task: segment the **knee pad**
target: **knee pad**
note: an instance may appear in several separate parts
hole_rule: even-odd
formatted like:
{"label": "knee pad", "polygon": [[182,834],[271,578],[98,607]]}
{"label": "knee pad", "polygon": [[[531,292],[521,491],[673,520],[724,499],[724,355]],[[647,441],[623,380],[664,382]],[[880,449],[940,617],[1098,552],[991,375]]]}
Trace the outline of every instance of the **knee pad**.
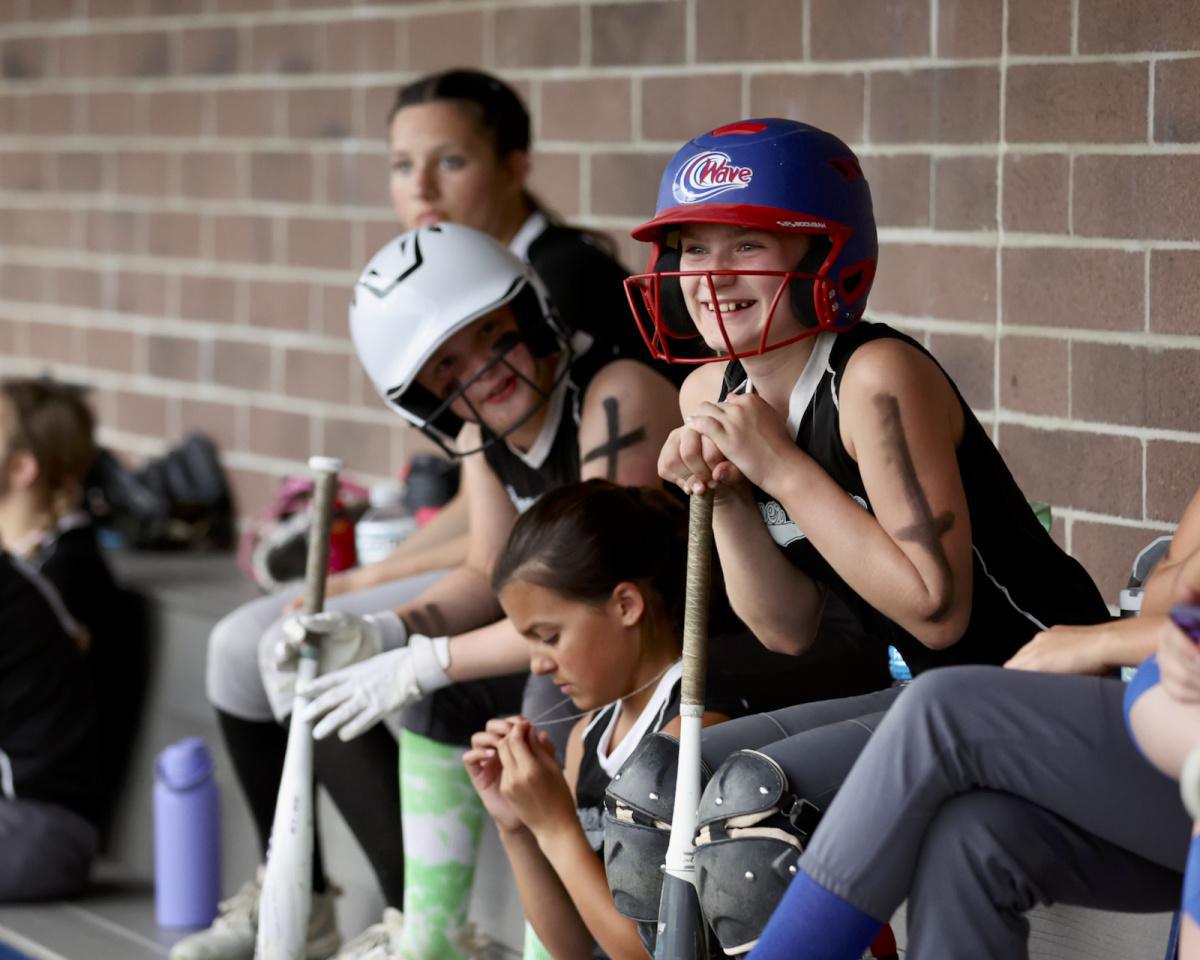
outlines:
{"label": "knee pad", "polygon": [[704,791],[699,808],[695,855],[696,879],[702,911],[726,955],[737,955],[750,951],[797,871],[797,862],[819,820],[821,811],[812,803],[793,794],[783,769],[771,758],[754,750],[740,750],[728,756]]}
{"label": "knee pad", "polygon": [[[657,733],[644,738],[609,784],[605,795],[604,859],[607,878],[616,909],[624,916],[637,922],[643,945],[653,954],[664,866],[670,835],[677,775],[678,739],[667,734]],[[707,770],[701,769],[702,784],[707,778]]]}

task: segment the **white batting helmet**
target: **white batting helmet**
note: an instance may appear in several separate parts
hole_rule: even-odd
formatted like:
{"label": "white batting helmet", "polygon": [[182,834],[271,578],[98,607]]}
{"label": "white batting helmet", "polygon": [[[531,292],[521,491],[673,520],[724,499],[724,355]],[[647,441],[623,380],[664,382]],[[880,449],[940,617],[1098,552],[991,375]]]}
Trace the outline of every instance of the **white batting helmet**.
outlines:
{"label": "white batting helmet", "polygon": [[[463,424],[449,409],[451,402],[464,395],[468,384],[460,384],[450,396],[436,396],[415,382],[419,371],[446,340],[479,318],[509,304],[521,335],[497,345],[495,359],[471,381],[504,359],[507,351],[523,341],[537,357],[569,349],[567,336],[561,328],[542,285],[529,266],[491,236],[463,225],[443,223],[417,228],[390,241],[371,259],[355,286],[349,313],[351,333],[358,357],[373,384],[388,405],[453,456],[469,452],[454,449],[453,442]],[[485,424],[485,445],[502,437],[488,431]],[[538,408],[536,404],[520,422],[524,422]]]}

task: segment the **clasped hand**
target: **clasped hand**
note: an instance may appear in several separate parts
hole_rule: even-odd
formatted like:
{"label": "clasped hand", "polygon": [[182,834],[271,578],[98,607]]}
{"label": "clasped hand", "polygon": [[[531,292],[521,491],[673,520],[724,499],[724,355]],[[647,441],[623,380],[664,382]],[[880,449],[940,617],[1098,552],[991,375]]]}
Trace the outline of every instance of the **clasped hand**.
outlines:
{"label": "clasped hand", "polygon": [[490,719],[485,730],[472,735],[471,748],[462,759],[475,788],[499,828],[512,832],[525,826],[536,836],[576,820],[575,803],[549,737],[522,717]]}
{"label": "clasped hand", "polygon": [[767,488],[772,473],[784,456],[798,449],[788,435],[786,421],[757,394],[741,394],[718,403],[702,402],[683,425],[670,434],[660,454],[657,468],[661,478],[679,486],[687,495],[734,484],[743,477],[761,488]]}

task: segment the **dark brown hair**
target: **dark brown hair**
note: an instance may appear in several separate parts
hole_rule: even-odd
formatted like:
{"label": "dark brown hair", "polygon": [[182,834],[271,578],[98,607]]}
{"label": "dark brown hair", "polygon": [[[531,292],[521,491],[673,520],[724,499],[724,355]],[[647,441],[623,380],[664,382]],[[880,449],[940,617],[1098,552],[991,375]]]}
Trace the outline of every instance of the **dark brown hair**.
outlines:
{"label": "dark brown hair", "polygon": [[54,502],[62,498],[73,501],[81,488],[82,482],[96,455],[94,440],[95,419],[85,400],[83,388],[43,378],[15,379],[0,380],[0,395],[4,421],[10,432],[9,452],[28,451],[38,463],[37,488],[59,512],[66,504]]}
{"label": "dark brown hair", "polygon": [[623,487],[600,478],[560,487],[544,495],[518,519],[493,569],[493,588],[498,592],[514,579],[530,583],[578,601],[593,604],[605,603],[618,583],[631,581],[646,589],[648,605],[658,604],[678,637],[681,631],[687,543],[687,511],[679,501],[661,489]]}

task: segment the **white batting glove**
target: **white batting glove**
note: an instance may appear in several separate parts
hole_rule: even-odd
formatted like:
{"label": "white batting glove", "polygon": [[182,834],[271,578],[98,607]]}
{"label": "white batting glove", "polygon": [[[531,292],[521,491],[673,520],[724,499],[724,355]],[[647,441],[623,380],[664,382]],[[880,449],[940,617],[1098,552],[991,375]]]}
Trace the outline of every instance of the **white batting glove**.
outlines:
{"label": "white batting glove", "polygon": [[418,634],[410,635],[407,647],[387,651],[367,660],[319,677],[302,687],[298,692],[311,700],[302,717],[307,722],[316,722],[313,732],[314,739],[322,739],[336,730],[341,740],[348,741],[365,732],[389,714],[453,682],[446,673],[449,663],[448,637],[431,638]]}
{"label": "white batting glove", "polygon": [[369,659],[388,647],[401,645],[406,638],[407,632],[402,621],[391,610],[363,617],[339,611],[326,611],[312,616],[299,615],[290,618],[282,624],[282,638],[277,631],[269,631],[258,647],[260,674],[273,713],[277,720],[282,720],[292,711],[295,694],[295,681],[300,649],[308,629],[319,635],[319,673],[331,673],[356,662]]}

